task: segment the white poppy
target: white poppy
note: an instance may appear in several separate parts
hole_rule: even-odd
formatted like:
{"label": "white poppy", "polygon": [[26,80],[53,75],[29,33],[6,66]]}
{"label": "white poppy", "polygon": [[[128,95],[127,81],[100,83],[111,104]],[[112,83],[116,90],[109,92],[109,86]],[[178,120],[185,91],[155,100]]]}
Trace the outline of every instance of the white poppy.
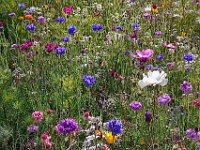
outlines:
{"label": "white poppy", "polygon": [[143,79],[138,82],[138,83],[141,89],[142,88],[143,88],[149,85],[154,85],[152,86],[158,85],[165,86],[167,84],[168,80],[169,79],[164,78],[168,75],[163,71],[161,72],[159,71],[150,71],[146,74],[148,75],[143,74]]}

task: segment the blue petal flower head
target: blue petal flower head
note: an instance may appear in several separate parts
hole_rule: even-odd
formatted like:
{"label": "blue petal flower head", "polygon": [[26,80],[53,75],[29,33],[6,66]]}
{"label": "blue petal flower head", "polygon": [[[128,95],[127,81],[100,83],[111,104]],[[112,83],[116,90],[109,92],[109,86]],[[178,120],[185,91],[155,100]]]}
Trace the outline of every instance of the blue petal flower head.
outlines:
{"label": "blue petal flower head", "polygon": [[103,26],[100,24],[93,24],[92,27],[93,31],[98,31],[103,29]]}
{"label": "blue petal flower head", "polygon": [[69,37],[65,37],[61,40],[65,42],[66,42],[66,43],[70,41],[70,38]]}
{"label": "blue petal flower head", "polygon": [[158,54],[160,55],[157,55],[157,59],[161,60],[165,58],[166,57],[162,54]]}
{"label": "blue petal flower head", "polygon": [[77,31],[76,26],[72,25],[68,26],[68,32],[70,35],[74,35]]}
{"label": "blue petal flower head", "polygon": [[60,16],[56,18],[56,21],[60,23],[61,23],[65,22],[65,18],[61,16]]}
{"label": "blue petal flower head", "polygon": [[96,78],[94,76],[90,75],[84,75],[82,78],[82,80],[87,87],[91,87],[95,82],[96,84]]}
{"label": "blue petal flower head", "polygon": [[23,9],[27,6],[23,3],[19,3],[18,6],[20,9]]}
{"label": "blue petal flower head", "polygon": [[36,26],[33,24],[28,24],[26,27],[27,30],[30,31],[35,31],[36,30]]}
{"label": "blue petal flower head", "polygon": [[60,47],[60,46],[56,48],[56,52],[58,55],[62,55],[66,53],[66,48],[62,47]]}
{"label": "blue petal flower head", "polygon": [[108,121],[107,126],[109,131],[112,132],[113,135],[121,134],[123,129],[122,128],[122,122],[118,119],[110,119],[112,120]]}
{"label": "blue petal flower head", "polygon": [[193,59],[193,54],[184,54],[184,60],[188,61],[192,61]]}
{"label": "blue petal flower head", "polygon": [[138,31],[140,28],[140,24],[136,23],[131,26],[133,27],[135,31]]}
{"label": "blue petal flower head", "polygon": [[122,30],[123,28],[123,27],[119,25],[117,26],[116,27],[117,30]]}

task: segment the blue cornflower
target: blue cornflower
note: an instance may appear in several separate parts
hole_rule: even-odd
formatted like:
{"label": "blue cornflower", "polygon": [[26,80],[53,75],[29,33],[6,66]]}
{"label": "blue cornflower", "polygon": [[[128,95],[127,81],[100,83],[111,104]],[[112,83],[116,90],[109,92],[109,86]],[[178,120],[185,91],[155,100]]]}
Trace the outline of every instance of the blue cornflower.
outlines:
{"label": "blue cornflower", "polygon": [[160,60],[164,59],[166,57],[162,54],[159,54],[159,56],[158,54],[156,58]]}
{"label": "blue cornflower", "polygon": [[27,30],[30,31],[35,31],[36,30],[36,26],[33,24],[28,24],[26,27]]}
{"label": "blue cornflower", "polygon": [[184,54],[184,60],[191,61],[193,60],[193,54]]}
{"label": "blue cornflower", "polygon": [[135,31],[138,31],[140,28],[140,24],[136,23],[131,26],[133,27]]}
{"label": "blue cornflower", "polygon": [[65,42],[66,42],[66,43],[70,41],[70,38],[69,37],[65,37],[61,40]]}
{"label": "blue cornflower", "polygon": [[61,16],[60,16],[56,18],[56,21],[60,23],[61,23],[65,22],[65,18]]}
{"label": "blue cornflower", "polygon": [[116,27],[117,30],[122,30],[123,28],[123,27],[119,25],[117,26]]}
{"label": "blue cornflower", "polygon": [[76,26],[72,25],[71,25],[69,26],[68,27],[68,33],[72,35],[74,35],[76,32],[77,31]]}
{"label": "blue cornflower", "polygon": [[96,31],[104,29],[102,28],[104,27],[100,24],[93,24],[92,27],[93,31]]}
{"label": "blue cornflower", "polygon": [[82,78],[82,80],[87,87],[91,87],[96,81],[96,78],[94,76],[90,75],[84,75]]}
{"label": "blue cornflower", "polygon": [[58,55],[62,55],[66,53],[66,48],[62,47],[60,47],[60,46],[56,48],[56,52]]}
{"label": "blue cornflower", "polygon": [[112,132],[113,135],[121,134],[122,132],[122,122],[118,119],[114,119],[110,120],[107,124],[108,129],[111,133]]}
{"label": "blue cornflower", "polygon": [[23,9],[27,6],[23,3],[19,3],[18,6],[20,9]]}

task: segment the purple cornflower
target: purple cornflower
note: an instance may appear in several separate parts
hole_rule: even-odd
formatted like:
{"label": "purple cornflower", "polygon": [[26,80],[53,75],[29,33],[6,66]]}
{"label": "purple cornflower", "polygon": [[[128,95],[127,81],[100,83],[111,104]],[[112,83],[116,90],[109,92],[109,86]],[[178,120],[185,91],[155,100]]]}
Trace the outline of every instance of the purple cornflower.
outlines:
{"label": "purple cornflower", "polygon": [[184,54],[184,60],[188,61],[192,61],[193,59],[193,54]]}
{"label": "purple cornflower", "polygon": [[160,31],[156,31],[155,34],[157,36],[159,36],[163,33]]}
{"label": "purple cornflower", "polygon": [[122,122],[118,119],[111,119],[111,120],[107,122],[107,127],[110,132],[112,132],[113,135],[116,135],[121,133],[123,129],[122,128]]}
{"label": "purple cornflower", "polygon": [[93,24],[92,27],[93,31],[96,31],[104,29],[102,28],[104,27],[100,24]]}
{"label": "purple cornflower", "polygon": [[132,101],[134,102],[130,103],[130,105],[129,105],[131,109],[136,110],[140,110],[142,108],[142,104],[141,103],[137,101]]}
{"label": "purple cornflower", "polygon": [[77,130],[78,128],[78,124],[75,120],[70,118],[68,118],[61,120],[55,127],[56,131],[61,134],[69,134]]}
{"label": "purple cornflower", "polygon": [[31,125],[27,128],[27,130],[29,133],[33,133],[39,130],[39,127],[33,124]]}
{"label": "purple cornflower", "polygon": [[145,121],[149,123],[151,122],[152,118],[152,113],[148,111],[146,111],[145,114]]}
{"label": "purple cornflower", "polygon": [[65,18],[61,16],[58,16],[56,19],[57,22],[61,23],[65,22]]}
{"label": "purple cornflower", "polygon": [[188,81],[183,81],[183,82],[180,86],[180,90],[181,90],[186,94],[192,91],[193,88],[192,87],[191,83],[187,82]]}
{"label": "purple cornflower", "polygon": [[119,25],[117,26],[116,27],[117,30],[122,30],[123,28],[123,27]]}
{"label": "purple cornflower", "polygon": [[38,22],[41,24],[45,23],[46,19],[45,17],[41,16],[38,17]]}
{"label": "purple cornflower", "polygon": [[35,31],[36,30],[36,26],[33,24],[28,24],[26,27],[27,30],[30,31]]}
{"label": "purple cornflower", "polygon": [[96,81],[96,80],[95,76],[89,75],[84,75],[82,78],[82,80],[87,87],[91,87]]}
{"label": "purple cornflower", "polygon": [[160,105],[169,104],[167,103],[171,102],[171,98],[168,94],[164,94],[164,95],[158,97],[157,101]]}
{"label": "purple cornflower", "polygon": [[66,43],[70,41],[70,38],[69,37],[65,37],[61,40],[65,42],[66,42]]}
{"label": "purple cornflower", "polygon": [[136,23],[131,26],[135,29],[133,30],[136,31],[140,30],[140,24]]}
{"label": "purple cornflower", "polygon": [[69,26],[68,27],[68,32],[70,35],[74,35],[76,32],[77,31],[76,26],[72,25],[71,25]]}
{"label": "purple cornflower", "polygon": [[153,66],[152,64],[148,64],[145,66],[146,70],[150,70],[154,67]]}
{"label": "purple cornflower", "polygon": [[193,141],[200,140],[200,132],[199,132],[194,129],[187,129],[186,132],[186,137],[191,140]]}
{"label": "purple cornflower", "polygon": [[63,47],[60,46],[56,48],[56,52],[58,55],[62,55],[66,53],[66,49],[67,48]]}
{"label": "purple cornflower", "polygon": [[159,54],[159,56],[158,54],[156,58],[160,60],[164,59],[166,57],[162,54]]}
{"label": "purple cornflower", "polygon": [[20,9],[23,9],[27,6],[23,3],[19,3],[18,6]]}
{"label": "purple cornflower", "polygon": [[10,13],[9,12],[8,16],[12,17],[17,15],[14,13]]}
{"label": "purple cornflower", "polygon": [[174,68],[175,64],[174,62],[168,62],[166,65],[168,69],[172,70]]}

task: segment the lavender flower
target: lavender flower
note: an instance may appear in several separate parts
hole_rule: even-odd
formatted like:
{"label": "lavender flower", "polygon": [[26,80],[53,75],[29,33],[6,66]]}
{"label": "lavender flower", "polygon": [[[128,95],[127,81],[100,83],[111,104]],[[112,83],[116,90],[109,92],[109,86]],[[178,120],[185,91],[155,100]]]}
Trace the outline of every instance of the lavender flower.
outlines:
{"label": "lavender flower", "polygon": [[163,95],[159,97],[158,97],[157,101],[160,105],[169,104],[167,103],[171,102],[171,97],[167,94],[165,94]]}
{"label": "lavender flower", "polygon": [[118,119],[114,119],[110,120],[107,124],[108,129],[111,133],[112,132],[113,135],[120,134],[122,131],[122,122]]}
{"label": "lavender flower", "polygon": [[33,24],[28,24],[26,27],[27,30],[30,31],[35,31],[36,30],[36,26]]}
{"label": "lavender flower", "polygon": [[31,125],[27,128],[27,130],[30,134],[31,133],[35,132],[39,130],[39,127],[33,124]]}
{"label": "lavender flower", "polygon": [[94,76],[90,75],[84,75],[82,78],[82,80],[87,87],[91,87],[96,81],[96,78]]}
{"label": "lavender flower", "polygon": [[68,118],[61,120],[55,127],[56,131],[61,134],[69,134],[77,130],[78,128],[78,124],[75,120],[70,118]]}
{"label": "lavender flower", "polygon": [[188,81],[183,81],[183,82],[180,86],[180,90],[181,90],[186,94],[187,94],[192,91],[193,88],[192,87],[191,83],[187,82]]}
{"label": "lavender flower", "polygon": [[142,104],[140,102],[134,101],[129,105],[131,108],[131,109],[136,110],[140,110],[142,108]]}
{"label": "lavender flower", "polygon": [[38,17],[38,22],[41,24],[45,23],[46,19],[45,17],[41,16]]}
{"label": "lavender flower", "polygon": [[186,132],[186,137],[191,140],[193,141],[200,140],[200,132],[199,132],[194,129],[187,129]]}
{"label": "lavender flower", "polygon": [[56,18],[56,21],[60,23],[61,23],[65,22],[65,18],[60,16]]}
{"label": "lavender flower", "polygon": [[151,122],[152,118],[152,113],[148,111],[146,111],[145,114],[145,121],[149,123]]}
{"label": "lavender flower", "polygon": [[20,9],[23,9],[27,6],[23,3],[19,3],[18,6]]}
{"label": "lavender flower", "polygon": [[93,31],[96,31],[104,29],[102,28],[104,27],[100,24],[93,24],[92,27]]}
{"label": "lavender flower", "polygon": [[156,58],[160,60],[164,59],[166,57],[162,54],[159,54],[159,56],[158,54]]}
{"label": "lavender flower", "polygon": [[58,55],[62,55],[66,53],[66,48],[62,47],[60,47],[60,46],[56,48],[56,52]]}

